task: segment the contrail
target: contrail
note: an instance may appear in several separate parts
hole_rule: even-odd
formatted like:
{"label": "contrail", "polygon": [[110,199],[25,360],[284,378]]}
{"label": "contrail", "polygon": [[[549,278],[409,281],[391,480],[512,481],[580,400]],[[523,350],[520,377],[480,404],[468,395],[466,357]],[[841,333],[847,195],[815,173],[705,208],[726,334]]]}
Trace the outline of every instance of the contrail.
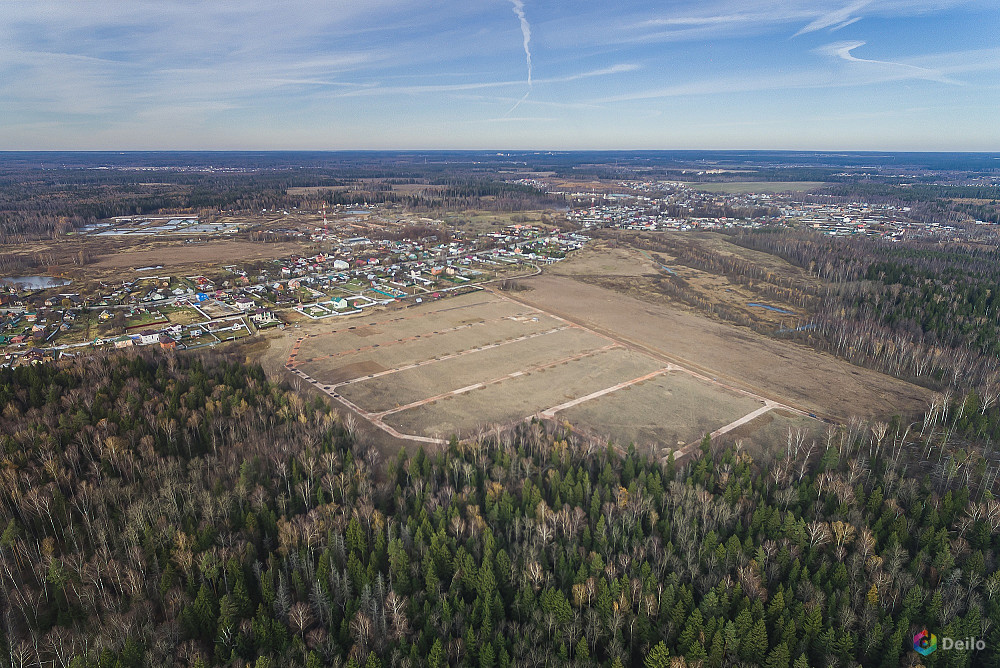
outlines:
{"label": "contrail", "polygon": [[513,6],[513,11],[519,21],[523,39],[523,47],[526,58],[528,90],[523,97],[514,104],[507,112],[504,116],[509,116],[522,102],[526,100],[530,92],[532,84],[532,58],[530,49],[531,29],[524,12],[524,5],[523,0],[510,0]]}
{"label": "contrail", "polygon": [[526,100],[530,93],[530,88],[524,95],[524,96],[517,101],[504,115],[505,118],[510,116],[513,111],[514,111]]}
{"label": "contrail", "polygon": [[511,0],[514,13],[518,17],[523,38],[523,48],[526,56],[527,74],[527,82],[530,88],[532,82],[532,58],[530,49],[531,29],[524,12],[524,5],[522,0]]}

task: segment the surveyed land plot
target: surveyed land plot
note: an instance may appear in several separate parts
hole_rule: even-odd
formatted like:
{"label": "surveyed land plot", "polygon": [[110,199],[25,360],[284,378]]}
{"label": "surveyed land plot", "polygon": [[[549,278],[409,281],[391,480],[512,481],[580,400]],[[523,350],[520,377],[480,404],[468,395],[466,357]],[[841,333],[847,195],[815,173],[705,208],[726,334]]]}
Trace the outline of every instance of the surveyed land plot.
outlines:
{"label": "surveyed land plot", "polygon": [[577,328],[559,328],[532,336],[498,344],[483,350],[467,354],[461,354],[433,363],[419,364],[408,369],[380,375],[341,386],[338,392],[353,402],[376,411],[391,410],[445,392],[495,380],[516,373],[543,369],[566,360],[579,359],[586,361],[589,355],[605,349],[611,345],[604,339]]}
{"label": "surveyed land plot", "polygon": [[403,432],[444,435],[468,433],[469,429],[501,423],[507,423],[663,369],[663,365],[652,358],[623,349],[611,349],[588,357],[565,362],[552,367],[521,373],[498,382],[471,387],[466,391],[451,395],[386,416],[384,421]]}
{"label": "surveyed land plot", "polygon": [[466,307],[422,313],[408,313],[396,318],[378,320],[368,319],[347,321],[337,329],[305,338],[299,349],[298,360],[302,363],[331,359],[376,348],[404,344],[410,347],[422,340],[438,340],[440,344],[431,342],[426,347],[436,351],[447,350],[452,341],[460,341],[464,343],[487,342],[498,338],[551,328],[559,324],[555,319],[542,316],[535,310],[518,305],[503,303],[474,303]]}
{"label": "surveyed land plot", "polygon": [[709,377],[558,315],[498,294],[477,293],[416,307],[346,319],[327,329],[318,326],[294,345],[286,366],[396,439],[443,443],[453,435],[468,439],[480,428],[511,424],[536,416],[546,419],[566,419],[586,431],[623,445],[633,443],[663,457],[671,450],[679,457],[707,433],[752,431],[761,416],[785,405],[724,385]]}
{"label": "surveyed land plot", "polygon": [[680,371],[673,371],[567,409],[558,415],[573,424],[601,426],[603,434],[619,444],[634,443],[640,445],[679,447],[690,443],[762,407],[762,403],[759,399],[719,387]]}
{"label": "surveyed land plot", "polygon": [[325,356],[309,357],[310,352],[299,352],[298,358],[303,371],[323,382],[341,382],[352,379],[349,369],[354,365],[370,363],[378,364],[383,369],[394,369],[459,353],[555,331],[567,326],[553,319],[516,321],[503,319],[486,324],[480,323],[453,329],[444,329],[419,335],[392,339],[380,344],[369,344],[340,350]]}

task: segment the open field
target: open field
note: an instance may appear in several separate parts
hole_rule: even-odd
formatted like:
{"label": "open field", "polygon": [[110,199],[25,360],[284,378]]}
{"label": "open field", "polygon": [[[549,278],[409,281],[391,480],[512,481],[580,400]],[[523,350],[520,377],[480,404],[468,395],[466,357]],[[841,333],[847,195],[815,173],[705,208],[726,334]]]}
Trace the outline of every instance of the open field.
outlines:
{"label": "open field", "polygon": [[381,360],[397,361],[429,359],[448,352],[456,352],[483,345],[551,329],[560,325],[558,321],[527,310],[523,306],[503,302],[484,305],[475,302],[467,310],[435,311],[434,330],[428,330],[426,321],[414,318],[396,319],[379,322],[344,321],[358,324],[346,325],[329,333],[313,336],[303,341],[297,356],[299,363],[311,363],[321,379],[324,368],[336,368],[343,364],[356,362],[358,355],[375,354]]}
{"label": "open field", "polygon": [[613,247],[603,241],[593,241],[582,249],[573,253],[568,259],[553,265],[547,269],[547,273],[568,276],[590,276],[588,275],[633,277],[657,272],[656,265],[650,258],[648,254],[644,255],[629,247]]}
{"label": "open field", "polygon": [[338,382],[345,374],[345,368],[352,368],[357,365],[366,365],[373,362],[387,368],[397,368],[424,361],[439,359],[446,355],[464,352],[490,345],[499,345],[518,338],[540,336],[557,328],[544,329],[533,327],[520,330],[510,327],[501,335],[482,325],[476,325],[435,335],[423,336],[418,339],[406,340],[375,346],[355,341],[357,348],[334,353],[327,357],[304,357],[300,354],[297,358],[302,369],[319,380],[327,383]]}
{"label": "open field", "polygon": [[761,407],[761,402],[755,398],[727,390],[680,372],[671,372],[606,396],[571,408],[559,414],[573,424],[602,425],[622,443],[634,442],[637,446],[666,446],[673,448],[697,441],[706,434]]}
{"label": "open field", "polygon": [[[173,267],[195,264],[227,264],[232,262],[279,258],[301,252],[302,245],[297,243],[259,243],[235,240],[194,243],[169,242],[158,244],[154,247],[142,247],[121,249],[106,255],[99,255],[98,260],[90,267],[98,269],[123,269],[162,265],[165,269]],[[114,249],[114,241],[109,241],[105,247],[108,251]]]}
{"label": "open field", "polygon": [[[807,309],[766,290],[766,281],[758,280],[751,286],[718,272],[705,271],[684,263],[679,257],[688,249],[750,262],[786,283],[792,281],[806,288],[814,287],[818,281],[806,272],[772,255],[739,247],[718,233],[644,233],[615,231],[589,244],[566,260],[548,269],[546,273],[571,277],[625,294],[644,302],[674,304],[680,300],[669,291],[674,288],[689,296],[704,310],[708,306],[722,307],[729,316],[742,318],[763,331],[795,326],[796,321],[809,315]],[[793,292],[785,290],[784,294],[791,296]]]}
{"label": "open field", "polygon": [[[704,433],[729,429],[774,408],[796,409],[721,384],[629,344],[500,295],[480,291],[434,303],[358,316],[301,328],[285,363],[300,380],[331,396],[387,434],[403,440],[441,443],[451,436],[470,437],[481,427],[511,424],[534,416],[568,420],[586,432],[609,438],[620,445],[631,442],[660,456],[698,442]],[[276,334],[274,343],[290,339]]]}
{"label": "open field", "polygon": [[445,213],[441,214],[441,220],[445,222],[449,229],[459,230],[463,232],[482,233],[495,232],[507,226],[515,224],[540,225],[546,227],[557,226],[563,216],[553,215],[551,211],[521,211],[513,213],[503,212],[472,210],[465,211]]}
{"label": "open field", "polygon": [[521,280],[520,284],[533,289],[511,294],[514,299],[639,347],[666,360],[692,368],[732,386],[789,404],[804,411],[840,420],[853,416],[883,415],[924,409],[931,394],[928,390],[791,343],[773,340],[745,328],[729,325],[669,304],[646,302],[615,291],[562,276],[542,275]]}
{"label": "open field", "polygon": [[385,420],[394,427],[408,433],[421,433],[446,437],[454,433],[466,435],[475,427],[499,423],[508,423],[583,396],[659,370],[663,367],[657,361],[643,355],[622,349],[613,349],[585,358],[563,363],[556,367],[526,372],[497,383],[490,384],[390,415]]}
{"label": "open field", "polygon": [[824,182],[797,181],[791,182],[733,181],[735,182],[688,182],[684,184],[692,189],[712,193],[734,194],[755,193],[806,192],[818,189],[828,185]]}
{"label": "open field", "polygon": [[482,381],[485,368],[497,378],[529,368],[550,364],[554,360],[559,360],[598,350],[609,345],[605,340],[577,328],[551,331],[536,336],[503,343],[475,355],[463,355],[433,364],[426,364],[368,380],[364,380],[343,386],[339,392],[353,402],[380,411],[396,408],[435,394],[442,387],[465,387]]}

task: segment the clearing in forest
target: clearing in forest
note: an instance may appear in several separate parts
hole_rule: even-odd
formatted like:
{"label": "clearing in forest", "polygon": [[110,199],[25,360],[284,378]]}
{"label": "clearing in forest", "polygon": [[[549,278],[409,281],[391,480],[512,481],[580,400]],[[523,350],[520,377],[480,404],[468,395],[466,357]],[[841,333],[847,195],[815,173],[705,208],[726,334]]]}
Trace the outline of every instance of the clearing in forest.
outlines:
{"label": "clearing in forest", "polygon": [[622,445],[630,443],[661,456],[691,447],[706,434],[736,428],[751,432],[759,419],[776,408],[802,416],[797,410],[738,388],[727,387],[708,376],[551,313],[500,294],[481,291],[441,301],[340,320],[311,329],[296,341],[286,367],[397,439],[441,444],[451,437],[469,438],[480,430],[534,418],[568,420],[574,427]]}

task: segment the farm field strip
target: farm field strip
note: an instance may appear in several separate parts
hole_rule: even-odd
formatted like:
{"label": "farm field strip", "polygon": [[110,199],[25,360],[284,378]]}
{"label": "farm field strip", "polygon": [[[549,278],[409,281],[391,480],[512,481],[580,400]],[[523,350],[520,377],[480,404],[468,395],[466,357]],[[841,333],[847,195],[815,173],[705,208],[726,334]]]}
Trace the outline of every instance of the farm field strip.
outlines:
{"label": "farm field strip", "polygon": [[465,433],[471,417],[479,423],[509,423],[521,420],[525,414],[535,414],[544,407],[559,403],[561,399],[573,399],[659,369],[663,366],[651,358],[617,347],[589,356],[586,363],[576,360],[534,372],[508,377],[501,382],[428,404],[391,414],[389,423],[395,428],[412,433]]}
{"label": "farm field strip", "polygon": [[[369,346],[342,352],[330,357],[311,360],[300,350],[297,364],[328,384],[345,381],[355,377],[411,364],[415,362],[441,358],[445,356],[482,347],[486,345],[505,342],[532,334],[548,332],[571,327],[571,325],[552,320],[546,322],[516,323],[496,323],[488,327],[461,328],[436,335],[420,337],[389,345]],[[370,367],[373,363],[377,366],[362,373],[342,373],[356,363],[363,363]]]}
{"label": "farm field strip", "polygon": [[[541,417],[546,418],[553,418],[557,412],[570,408],[591,400],[596,399],[611,393],[648,380],[678,368],[673,365],[669,365],[639,377],[619,383],[613,386],[601,389],[586,395],[558,405],[545,410],[540,413]],[[525,419],[530,419],[530,415]]]}
{"label": "farm field strip", "polygon": [[[330,387],[356,402],[370,407],[372,411],[381,410],[420,399],[434,393],[442,386],[451,388],[483,382],[485,373],[506,374],[549,363],[558,355],[592,352],[606,342],[580,330],[564,326],[435,358],[341,381]],[[618,346],[613,343],[604,348]]]}
{"label": "farm field strip", "polygon": [[517,321],[505,316],[491,320],[486,320],[437,329],[431,332],[423,332],[397,338],[389,338],[396,335],[395,332],[387,334],[381,331],[365,337],[367,345],[350,348],[345,345],[343,349],[327,354],[310,354],[308,347],[304,352],[300,347],[298,353],[300,357],[307,357],[297,363],[317,362],[348,355],[370,351],[377,348],[383,348],[418,341],[433,340],[453,333],[480,327],[488,327],[487,336],[491,335],[498,331],[505,331],[512,328],[522,330],[526,327],[544,326],[555,322],[544,323],[538,318],[532,321]]}
{"label": "farm field strip", "polygon": [[657,452],[665,448],[673,449],[682,447],[727,424],[761,407],[761,400],[728,390],[690,375],[675,365],[675,370],[652,379],[562,410],[559,416],[596,434],[619,443],[634,443],[638,445],[652,445]]}
{"label": "farm field strip", "polygon": [[[333,328],[328,331],[309,334],[307,338],[312,339],[347,333],[360,327],[374,327],[391,326],[398,329],[404,323],[414,325],[414,332],[422,332],[428,330],[422,322],[432,318],[450,325],[463,324],[467,321],[478,318],[484,319],[518,315],[538,312],[529,306],[527,312],[524,306],[519,304],[506,305],[502,302],[494,301],[481,301],[468,304],[454,305],[427,311],[420,310],[416,312],[372,322],[361,322],[357,319],[345,321],[342,326]],[[434,318],[448,313],[448,318]],[[454,322],[448,322],[450,316],[454,316]]]}
{"label": "farm field strip", "polygon": [[491,385],[497,384],[515,378],[570,362],[576,361],[619,347],[617,344],[609,344],[601,348],[588,351],[546,363],[533,365],[507,374],[434,396],[412,402],[406,405],[376,413],[376,417],[381,418],[391,414],[400,412],[421,406],[451,396],[455,396]]}
{"label": "farm field strip", "polygon": [[[299,341],[304,342],[340,334],[348,333],[359,328],[369,327],[392,326],[398,327],[400,323],[418,323],[424,319],[441,313],[474,308],[480,306],[489,306],[492,302],[476,302],[469,304],[454,305],[427,311],[423,310],[372,322],[359,322],[361,318],[335,321],[335,326],[326,331],[313,331],[302,336]],[[418,326],[414,327],[414,331],[419,332],[426,331],[426,327]]]}
{"label": "farm field strip", "polygon": [[375,379],[432,364],[437,364],[476,353],[497,348],[542,336],[548,336],[568,329],[567,325],[549,330],[535,333],[505,341],[492,343],[479,347],[431,359],[419,361],[411,364],[340,382],[336,384],[337,388],[352,384]]}
{"label": "farm field strip", "polygon": [[438,335],[486,324],[485,322],[471,323],[443,329],[437,330],[431,334],[417,334],[400,338],[383,340],[378,343],[373,343],[368,345],[355,348],[349,348],[335,353],[331,353],[324,355],[315,355],[303,361],[306,362],[316,362],[351,354],[368,351],[380,347],[386,347],[399,344],[429,336]]}

